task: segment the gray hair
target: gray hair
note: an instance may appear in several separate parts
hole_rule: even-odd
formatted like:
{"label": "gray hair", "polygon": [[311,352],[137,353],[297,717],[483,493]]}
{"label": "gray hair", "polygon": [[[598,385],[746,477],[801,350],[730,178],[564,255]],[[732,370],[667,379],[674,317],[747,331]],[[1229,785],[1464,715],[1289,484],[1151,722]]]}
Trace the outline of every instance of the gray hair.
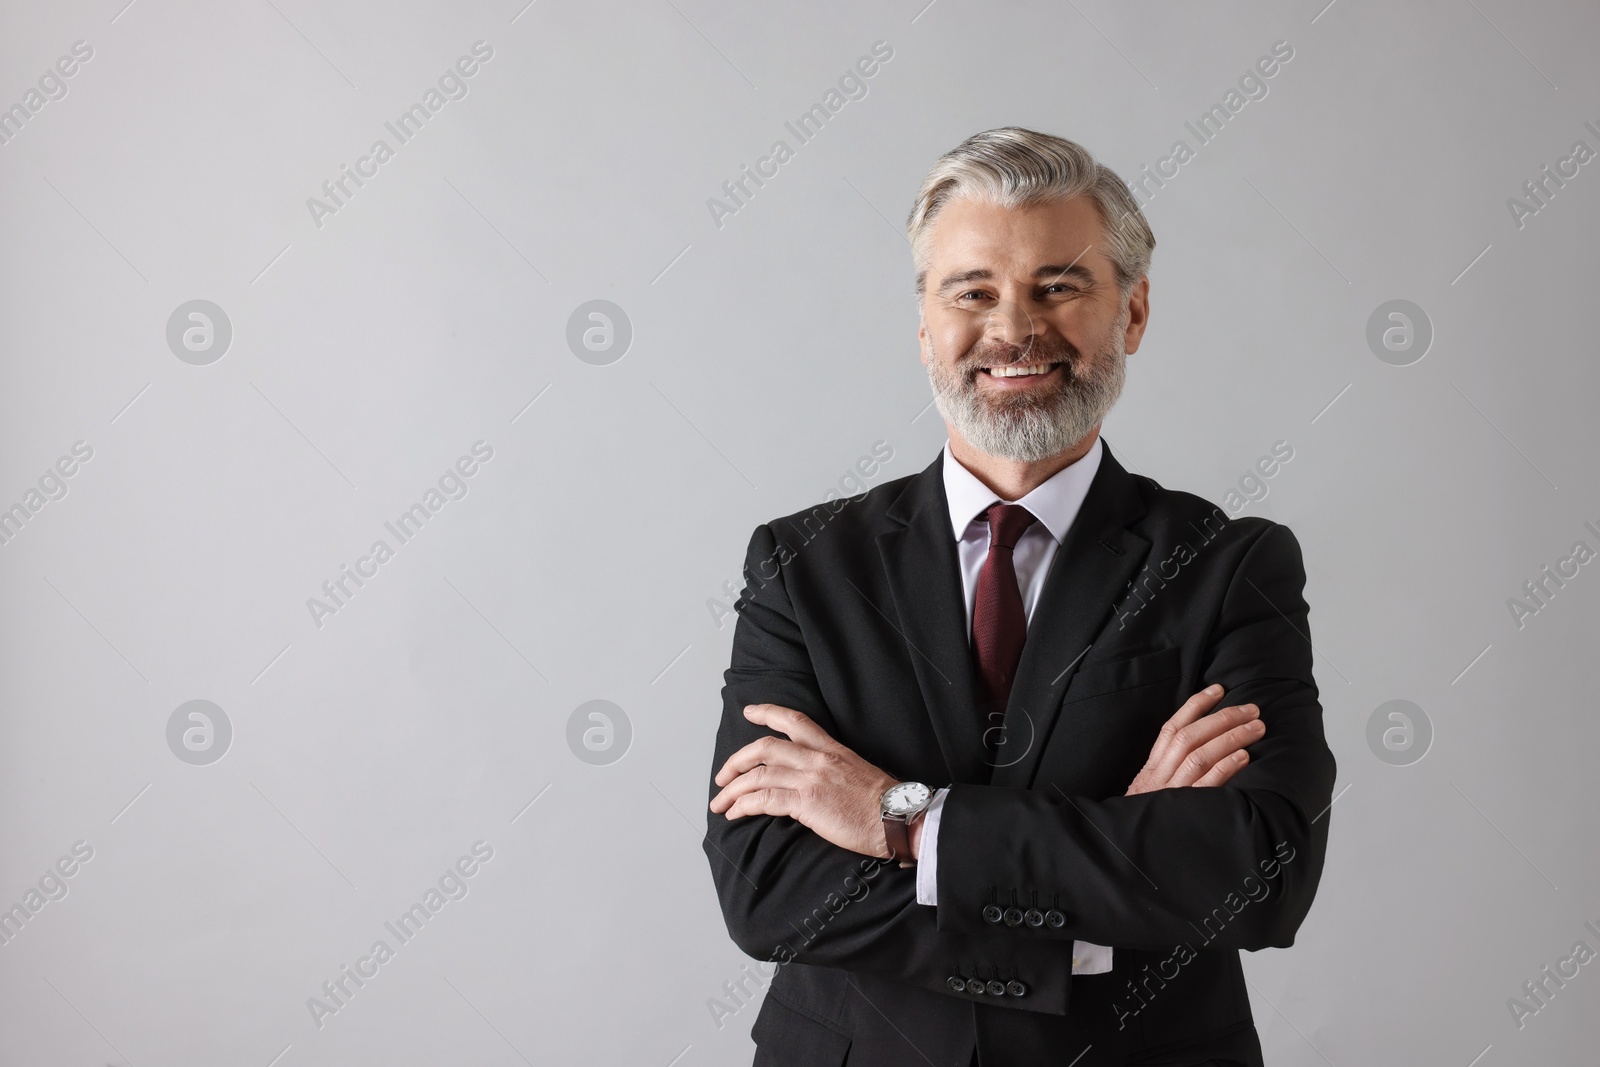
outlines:
{"label": "gray hair", "polygon": [[916,288],[919,299],[924,295],[927,269],[927,243],[933,223],[945,203],[968,196],[1009,209],[1089,194],[1105,226],[1108,245],[1106,252],[1113,265],[1119,290],[1125,295],[1148,271],[1156,238],[1125,182],[1110,168],[1096,161],[1089,151],[1073,141],[1011,125],[975,134],[938,159],[922,183],[906,225],[916,271]]}

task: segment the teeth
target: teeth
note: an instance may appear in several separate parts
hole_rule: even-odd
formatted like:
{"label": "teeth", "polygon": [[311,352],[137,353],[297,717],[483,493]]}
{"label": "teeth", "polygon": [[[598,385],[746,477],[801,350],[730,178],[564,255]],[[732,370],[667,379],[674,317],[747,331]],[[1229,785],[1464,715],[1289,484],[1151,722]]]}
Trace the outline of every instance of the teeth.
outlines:
{"label": "teeth", "polygon": [[1014,365],[986,368],[992,376],[1001,377],[1028,376],[1046,373],[1052,368],[1053,364],[1039,364],[1035,365]]}

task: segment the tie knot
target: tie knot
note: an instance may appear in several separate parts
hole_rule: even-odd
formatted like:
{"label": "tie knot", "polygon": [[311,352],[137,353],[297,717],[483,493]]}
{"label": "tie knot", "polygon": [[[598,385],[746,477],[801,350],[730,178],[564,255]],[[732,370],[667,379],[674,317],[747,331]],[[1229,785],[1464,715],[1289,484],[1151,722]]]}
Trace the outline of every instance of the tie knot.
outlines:
{"label": "tie knot", "polygon": [[1018,504],[995,503],[985,512],[989,530],[991,547],[1002,547],[1008,549],[1013,549],[1023,532],[1037,520],[1025,507]]}

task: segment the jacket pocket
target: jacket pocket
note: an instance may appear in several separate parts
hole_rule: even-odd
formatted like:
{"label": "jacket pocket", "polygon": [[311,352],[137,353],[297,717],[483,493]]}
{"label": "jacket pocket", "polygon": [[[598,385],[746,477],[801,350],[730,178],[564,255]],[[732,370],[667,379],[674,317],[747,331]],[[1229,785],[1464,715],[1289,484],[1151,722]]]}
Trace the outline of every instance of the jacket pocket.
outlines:
{"label": "jacket pocket", "polygon": [[1178,678],[1181,671],[1181,654],[1177,647],[1169,647],[1159,650],[1109,662],[1085,664],[1073,675],[1063,696],[1063,704]]}
{"label": "jacket pocket", "polygon": [[843,1067],[851,1045],[850,1036],[777,999],[769,989],[750,1034],[757,1047],[752,1067]]}

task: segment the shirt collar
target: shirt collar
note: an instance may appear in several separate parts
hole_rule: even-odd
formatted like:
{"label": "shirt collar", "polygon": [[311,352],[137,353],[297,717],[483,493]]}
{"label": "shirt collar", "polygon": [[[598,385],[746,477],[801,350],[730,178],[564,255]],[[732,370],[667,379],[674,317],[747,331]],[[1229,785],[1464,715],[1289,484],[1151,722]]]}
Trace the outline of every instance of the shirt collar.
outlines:
{"label": "shirt collar", "polygon": [[[1052,476],[1015,503],[1025,506],[1049,531],[1058,544],[1062,541],[1080,509],[1096,473],[1103,453],[1101,440],[1098,434],[1088,453]],[[1001,499],[951,455],[948,442],[943,449],[942,474],[953,534],[960,541],[971,523],[977,520],[986,509]]]}

